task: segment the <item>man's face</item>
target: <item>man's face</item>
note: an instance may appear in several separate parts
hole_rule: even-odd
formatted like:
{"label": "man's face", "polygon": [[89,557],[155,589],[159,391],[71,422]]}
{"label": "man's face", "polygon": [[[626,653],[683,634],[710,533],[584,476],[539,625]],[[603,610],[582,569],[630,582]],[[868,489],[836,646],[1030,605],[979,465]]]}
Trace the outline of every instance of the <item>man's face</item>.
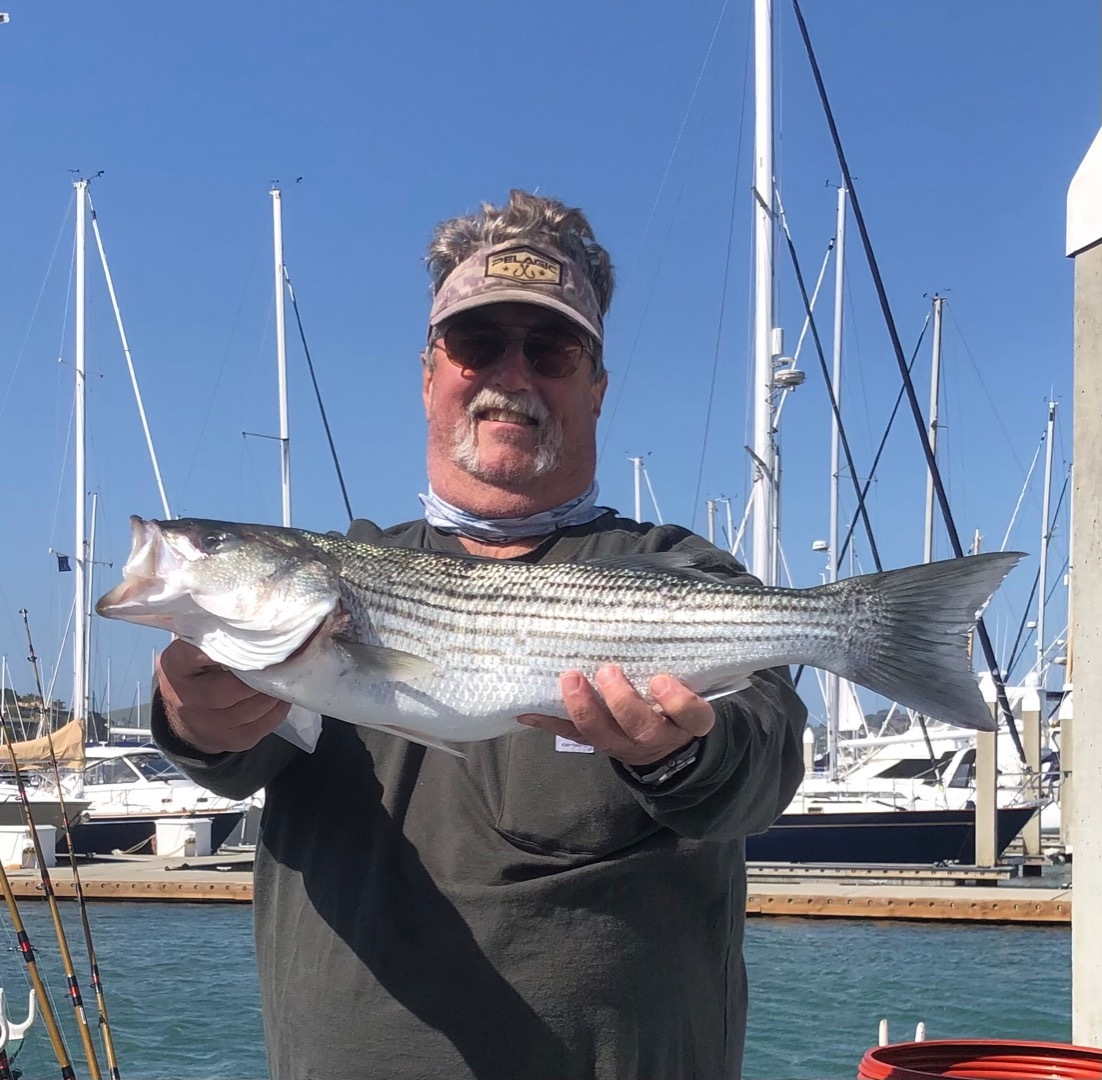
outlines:
{"label": "man's face", "polygon": [[437,487],[443,475],[461,483],[463,475],[498,489],[556,495],[558,490],[576,487],[585,471],[589,474],[580,490],[587,488],[594,468],[595,431],[607,380],[592,381],[593,359],[586,351],[572,374],[556,378],[536,371],[524,352],[526,332],[566,332],[584,341],[585,337],[572,322],[554,312],[531,304],[501,303],[460,314],[445,324],[478,333],[487,328],[490,339],[499,327],[505,335],[504,355],[484,368],[475,371],[452,362],[441,339],[432,345],[432,368],[424,367],[423,396],[428,424],[429,477]]}

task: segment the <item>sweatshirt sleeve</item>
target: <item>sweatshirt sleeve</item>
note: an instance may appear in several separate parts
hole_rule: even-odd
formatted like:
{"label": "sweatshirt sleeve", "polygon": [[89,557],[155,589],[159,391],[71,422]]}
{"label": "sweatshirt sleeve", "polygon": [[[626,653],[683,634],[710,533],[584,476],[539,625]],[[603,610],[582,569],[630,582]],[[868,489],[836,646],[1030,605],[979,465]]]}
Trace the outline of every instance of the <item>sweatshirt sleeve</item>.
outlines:
{"label": "sweatshirt sleeve", "polygon": [[[789,804],[804,775],[802,738],[808,711],[795,690],[788,667],[767,669],[751,675],[749,688],[714,702],[717,723],[703,740],[696,763],[657,788],[641,783],[615,761],[613,767],[653,819],[683,836],[700,839],[727,840],[765,831]],[[701,548],[702,569],[738,584],[758,584],[757,579],[750,575],[734,560],[694,537],[677,547]]]}
{"label": "sweatshirt sleeve", "polygon": [[248,751],[206,754],[177,737],[169,727],[160,692],[155,687],[152,699],[151,716],[151,734],[156,745],[193,781],[218,795],[234,799],[244,799],[266,786],[294,756],[303,752],[275,734],[268,735]]}

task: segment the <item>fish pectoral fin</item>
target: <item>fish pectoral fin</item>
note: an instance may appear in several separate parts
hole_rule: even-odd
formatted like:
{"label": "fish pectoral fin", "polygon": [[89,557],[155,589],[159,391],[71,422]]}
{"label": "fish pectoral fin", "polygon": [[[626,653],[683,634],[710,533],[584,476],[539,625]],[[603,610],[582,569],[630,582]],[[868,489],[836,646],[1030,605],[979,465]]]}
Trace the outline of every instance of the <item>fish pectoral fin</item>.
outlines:
{"label": "fish pectoral fin", "polygon": [[322,719],[320,714],[293,703],[286,719],[276,728],[275,733],[297,747],[308,753],[313,753],[322,729]]}
{"label": "fish pectoral fin", "polygon": [[701,553],[686,551],[660,551],[662,552],[638,553],[597,557],[584,560],[585,565],[597,568],[671,575],[684,578],[713,582],[717,579],[700,568]]}
{"label": "fish pectoral fin", "polygon": [[332,643],[349,656],[359,673],[379,681],[413,682],[420,679],[429,678],[438,674],[437,667],[433,662],[414,654],[381,646],[366,644],[336,636]]}
{"label": "fish pectoral fin", "polygon": [[376,724],[363,725],[388,734],[392,734],[412,742],[453,755],[466,761],[467,755],[456,749],[443,740],[425,733],[398,725]]}
{"label": "fish pectoral fin", "polygon": [[747,689],[751,684],[749,676],[752,672],[743,669],[713,670],[694,680],[685,682],[688,687],[707,701],[714,701]]}
{"label": "fish pectoral fin", "polygon": [[712,689],[700,694],[703,699],[709,701],[714,701],[731,695],[746,689],[750,687],[751,683],[749,677],[743,676],[732,684]]}

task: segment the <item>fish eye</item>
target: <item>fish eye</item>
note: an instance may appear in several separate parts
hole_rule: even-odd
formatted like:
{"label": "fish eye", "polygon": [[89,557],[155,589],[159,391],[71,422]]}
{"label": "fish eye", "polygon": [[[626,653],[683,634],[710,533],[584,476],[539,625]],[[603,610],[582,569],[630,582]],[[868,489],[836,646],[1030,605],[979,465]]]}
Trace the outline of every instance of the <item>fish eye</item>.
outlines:
{"label": "fish eye", "polygon": [[203,552],[207,554],[215,554],[219,552],[225,544],[228,539],[228,534],[221,532],[209,532],[202,535],[200,542],[200,546]]}

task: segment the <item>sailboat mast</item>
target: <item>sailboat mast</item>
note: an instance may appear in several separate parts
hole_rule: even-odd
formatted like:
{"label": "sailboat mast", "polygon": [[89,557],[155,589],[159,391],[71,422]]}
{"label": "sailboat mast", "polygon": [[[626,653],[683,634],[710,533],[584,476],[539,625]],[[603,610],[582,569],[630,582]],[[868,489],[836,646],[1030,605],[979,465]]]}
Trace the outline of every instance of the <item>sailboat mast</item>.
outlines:
{"label": "sailboat mast", "polygon": [[760,474],[754,488],[754,512],[752,536],[752,571],[766,586],[775,584],[775,527],[776,507],[775,446],[773,426],[774,360],[774,216],[772,24],[772,0],[754,0],[755,58],[755,160],[754,176],[755,216],[754,397],[754,459]]}
{"label": "sailboat mast", "polygon": [[83,722],[86,714],[87,689],[86,616],[86,583],[85,464],[86,441],[85,418],[85,303],[86,194],[89,181],[83,178],[73,182],[76,190],[75,285],[75,326],[74,349],[75,389],[74,418],[75,525],[74,560],[73,686],[71,709],[73,719]]}
{"label": "sailboat mast", "polygon": [[642,522],[642,479],[643,459],[640,455],[630,458],[633,464],[634,506],[634,516],[636,521]]}
{"label": "sailboat mast", "polygon": [[286,527],[291,526],[290,459],[290,446],[286,354],[284,297],[285,293],[285,273],[283,255],[281,192],[277,186],[269,190],[272,198],[276,337],[280,427],[279,436],[281,461],[282,524]]}
{"label": "sailboat mast", "polygon": [[[838,190],[836,236],[832,387],[837,412],[832,415],[830,494],[830,528],[828,544],[827,580],[832,583],[838,579],[839,523],[841,372],[843,335],[845,234],[847,189],[841,185]],[[827,718],[827,754],[829,778],[833,780],[837,774],[840,719],[840,681],[837,675],[827,673],[825,679],[825,691]]]}
{"label": "sailboat mast", "polygon": [[1045,658],[1045,616],[1047,593],[1047,567],[1050,536],[1050,512],[1054,433],[1056,402],[1050,401],[1048,408],[1048,416],[1046,434],[1046,454],[1042,502],[1042,526],[1040,546],[1039,567],[1038,606],[1036,636],[1037,670],[1042,703],[1045,703],[1045,692],[1047,688],[1047,668]]}
{"label": "sailboat mast", "polygon": [[85,595],[85,616],[82,630],[84,641],[85,671],[85,700],[87,704],[87,713],[81,714],[88,717],[94,707],[93,695],[90,687],[91,653],[91,617],[94,601],[94,582],[95,548],[98,502],[98,494],[94,491],[91,495],[91,507],[90,524],[86,547],[87,555],[85,573],[86,590]]}
{"label": "sailboat mast", "polygon": [[[935,461],[937,454],[937,439],[939,416],[940,376],[942,333],[942,307],[945,299],[936,293],[933,299],[933,313],[934,317],[930,399],[927,439]],[[931,562],[933,558],[934,534],[934,483],[932,471],[927,470],[924,541],[924,562]]]}

